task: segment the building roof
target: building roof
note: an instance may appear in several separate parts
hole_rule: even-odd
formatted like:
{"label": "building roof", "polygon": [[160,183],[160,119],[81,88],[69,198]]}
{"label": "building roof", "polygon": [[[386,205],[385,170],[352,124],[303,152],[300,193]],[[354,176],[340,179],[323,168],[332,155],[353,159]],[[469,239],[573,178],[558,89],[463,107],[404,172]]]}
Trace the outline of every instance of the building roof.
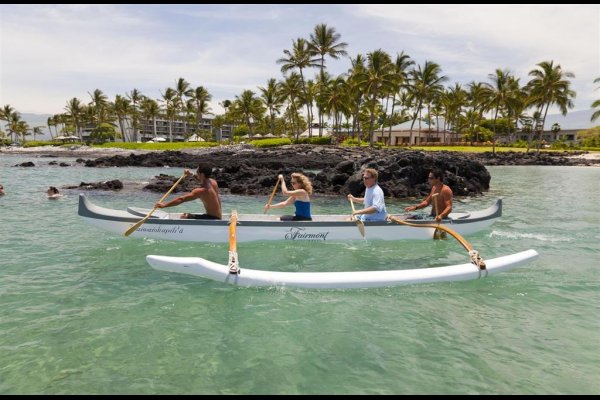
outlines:
{"label": "building roof", "polygon": [[[322,133],[322,137],[327,137],[331,136],[331,130],[328,128],[323,128]],[[317,127],[313,127],[312,130],[312,137],[319,137],[319,128]],[[309,130],[307,129],[298,136],[301,138],[308,138],[309,136]]]}

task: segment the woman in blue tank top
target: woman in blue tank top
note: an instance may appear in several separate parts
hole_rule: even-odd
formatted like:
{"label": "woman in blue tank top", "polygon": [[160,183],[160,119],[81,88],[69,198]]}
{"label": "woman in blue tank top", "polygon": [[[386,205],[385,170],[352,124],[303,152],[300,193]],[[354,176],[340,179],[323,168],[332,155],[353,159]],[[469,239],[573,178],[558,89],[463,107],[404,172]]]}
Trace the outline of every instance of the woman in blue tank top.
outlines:
{"label": "woman in blue tank top", "polygon": [[280,220],[285,221],[308,221],[312,220],[310,208],[310,194],[312,194],[312,185],[310,181],[305,175],[296,172],[291,174],[291,181],[292,189],[288,191],[283,175],[278,175],[283,195],[289,196],[287,200],[271,205],[265,205],[265,211],[271,208],[282,208],[293,203],[295,207],[295,215],[285,215],[281,216]]}

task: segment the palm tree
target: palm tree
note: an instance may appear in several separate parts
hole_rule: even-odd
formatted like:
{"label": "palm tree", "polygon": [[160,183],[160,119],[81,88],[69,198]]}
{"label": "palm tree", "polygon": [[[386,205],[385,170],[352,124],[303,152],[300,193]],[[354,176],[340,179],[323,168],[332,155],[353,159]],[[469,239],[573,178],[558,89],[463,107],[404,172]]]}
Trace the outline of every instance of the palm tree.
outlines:
{"label": "palm tree", "polygon": [[134,88],[131,92],[126,95],[132,101],[132,106],[130,110],[131,120],[131,129],[133,130],[133,134],[132,141],[138,142],[138,138],[139,128],[139,115],[138,104],[142,101],[143,97],[142,93],[138,90]]}
{"label": "palm tree", "polygon": [[561,127],[559,123],[557,122],[552,125],[551,130],[554,134],[554,138],[557,139],[558,139],[558,134],[561,130]]}
{"label": "palm tree", "polygon": [[277,60],[278,65],[282,63],[281,72],[285,74],[288,70],[298,69],[299,71],[307,112],[309,131],[309,137],[312,137],[312,128],[311,130],[312,116],[305,81],[303,75],[303,70],[307,68],[318,67],[319,65],[316,59],[311,58],[311,54],[309,50],[307,41],[303,38],[299,38],[293,42],[293,51],[283,50],[285,57]]}
{"label": "palm tree", "polygon": [[47,124],[51,139],[52,141],[53,139],[53,137],[51,127],[55,125],[53,116],[47,118]]}
{"label": "palm tree", "polygon": [[489,74],[488,77],[492,80],[493,84],[486,84],[491,92],[490,104],[495,109],[493,123],[493,140],[492,138],[493,149],[492,154],[495,155],[496,133],[496,125],[497,117],[501,109],[506,107],[508,98],[510,93],[510,84],[512,77],[510,71],[506,70],[496,69],[495,74]]}
{"label": "palm tree", "polygon": [[[599,116],[600,118],[600,110],[597,110],[592,114],[591,119],[592,122],[596,120]],[[600,99],[596,100],[592,103],[592,108],[596,108],[600,107]],[[600,77],[594,80],[594,83],[596,83],[600,82]]]}
{"label": "palm tree", "polygon": [[231,107],[232,102],[233,101],[225,99],[227,100],[223,100],[220,104],[224,109],[226,114],[230,106]]}
{"label": "palm tree", "polygon": [[425,104],[429,106],[434,97],[438,95],[443,89],[442,82],[449,79],[445,76],[440,76],[442,69],[437,63],[430,61],[426,61],[422,69],[419,64],[417,69],[410,71],[410,83],[408,89],[416,105],[416,109],[414,113],[410,130],[409,145],[413,144],[412,137],[413,129],[416,119],[419,118],[419,132],[422,116],[422,109]]}
{"label": "palm tree", "polygon": [[15,132],[16,135],[20,135],[22,144],[26,143],[26,137],[29,133],[30,128],[28,124],[24,121],[20,119],[20,115],[19,113],[15,113],[17,119],[13,120],[11,129]]}
{"label": "palm tree", "polygon": [[92,97],[92,102],[89,104],[95,112],[94,114],[96,119],[96,125],[99,125],[104,122],[108,122],[108,108],[109,104],[107,96],[99,89],[95,89],[93,93],[87,93]]}
{"label": "palm tree", "polygon": [[369,125],[369,139],[370,147],[374,147],[374,130],[375,110],[378,104],[377,100],[382,93],[388,93],[394,85],[394,68],[389,54],[380,49],[367,53],[367,68],[363,75],[359,81],[359,85],[365,94],[368,102],[368,108],[370,116]]}
{"label": "palm tree", "polygon": [[492,90],[488,84],[473,81],[468,84],[469,89],[468,96],[468,104],[472,113],[470,114],[468,119],[469,123],[469,130],[471,133],[476,132],[472,137],[471,142],[478,141],[478,130],[476,129],[483,119],[483,115],[489,108],[492,96]]}
{"label": "palm tree", "polygon": [[194,89],[190,91],[190,96],[189,105],[193,112],[195,116],[195,120],[196,126],[198,131],[202,129],[203,114],[210,114],[210,109],[209,102],[212,97],[210,93],[202,86],[199,86]]}
{"label": "palm tree", "polygon": [[245,122],[248,126],[250,130],[251,136],[253,132],[252,128],[253,126],[253,121],[257,121],[262,119],[265,110],[262,103],[260,99],[254,97],[254,93],[249,90],[244,90],[240,96],[236,96],[236,99],[233,104],[237,112],[241,115]]}
{"label": "palm tree", "polygon": [[[338,59],[343,56],[347,55],[345,48],[347,47],[347,43],[343,42],[339,42],[341,36],[333,27],[329,27],[325,24],[319,24],[315,26],[313,33],[310,34],[310,41],[308,45],[308,50],[311,56],[318,56],[320,60],[320,75],[323,75],[324,71],[325,55],[329,56],[334,59]],[[322,116],[322,108],[319,106],[319,136],[322,136],[322,127],[323,123]]]}
{"label": "palm tree", "polygon": [[[180,77],[176,83],[175,89],[177,96],[179,100],[178,105],[180,111],[186,113],[186,105],[183,100],[183,96],[190,96],[192,92],[190,88],[190,83],[185,80],[185,79]],[[185,114],[183,118],[184,138],[187,134],[187,119]]]}
{"label": "palm tree", "polygon": [[[541,127],[535,130],[541,134],[550,105],[557,105],[563,116],[567,114],[567,110],[574,107],[572,100],[577,94],[569,88],[571,83],[567,78],[573,78],[576,76],[571,72],[563,71],[560,65],[554,66],[553,61],[544,61],[537,64],[537,68],[529,72],[529,75],[534,77],[527,85],[530,91],[533,102],[542,114]],[[538,140],[537,147],[537,151],[539,154],[540,146],[540,140]]]}
{"label": "palm tree", "polygon": [[[22,143],[26,142],[25,141],[25,136],[29,128],[26,122],[21,119],[21,114],[17,111],[11,111],[8,115],[3,117],[7,120],[7,128],[8,132],[11,137],[11,141],[14,141],[14,136],[21,136]],[[3,109],[3,113],[14,109],[8,105]]]}
{"label": "palm tree", "polygon": [[[444,128],[443,143],[446,142],[445,132],[447,127],[451,126],[454,132],[460,133],[460,120],[462,113],[462,109],[465,104],[467,104],[468,93],[464,90],[460,84],[456,83],[453,87],[449,87],[442,95],[440,101],[445,114],[444,124]],[[474,113],[470,114],[472,118]]]}
{"label": "palm tree", "polygon": [[153,125],[153,138],[156,139],[157,135],[156,119],[159,115],[160,111],[160,107],[156,101],[145,96],[142,101],[141,106],[142,113],[144,117],[147,121],[152,121]]}
{"label": "palm tree", "polygon": [[36,135],[41,135],[43,134],[42,131],[43,126],[35,126],[37,127],[33,127],[32,131],[33,135],[33,139],[35,142],[36,138]]}
{"label": "palm tree", "polygon": [[274,134],[275,128],[274,124],[275,122],[275,113],[279,114],[279,110],[283,103],[285,98],[278,89],[276,79],[272,78],[268,80],[266,88],[260,86],[259,89],[262,93],[261,98],[263,102],[267,108],[269,112],[269,125],[270,133]]}
{"label": "palm tree", "polygon": [[66,107],[65,105],[65,110],[68,112],[72,119],[75,126],[75,131],[78,136],[80,141],[82,141],[81,129],[81,119],[84,107],[79,99],[73,98],[68,101]]}
{"label": "palm tree", "polygon": [[[507,108],[507,117],[510,123],[514,119],[513,133],[518,131],[518,123],[525,115],[525,110],[530,107],[530,97],[528,92],[525,87],[520,87],[518,78],[511,77],[509,81],[509,93],[506,106]],[[510,141],[515,140],[512,137]]]}
{"label": "palm tree", "polygon": [[330,82],[323,92],[324,111],[329,114],[333,114],[334,122],[333,129],[335,133],[339,133],[341,122],[342,114],[346,114],[350,112],[349,108],[347,84],[343,76],[339,76]]}
{"label": "palm tree", "polygon": [[298,117],[298,109],[301,105],[298,100],[300,98],[302,91],[300,76],[297,73],[293,72],[283,80],[278,83],[278,90],[281,96],[287,100],[288,105],[284,116],[289,117],[292,135],[297,139],[300,132]]}
{"label": "palm tree", "polygon": [[[59,130],[59,126],[62,122],[62,114],[54,114],[52,118],[56,136],[58,136],[60,135]],[[91,110],[91,109],[86,107],[86,110]]]}
{"label": "palm tree", "polygon": [[354,133],[357,132],[358,143],[360,146],[360,132],[359,115],[362,104],[364,98],[364,94],[360,87],[360,83],[366,73],[365,58],[362,54],[358,54],[355,59],[351,59],[351,68],[348,72],[349,76],[347,81],[348,87],[348,96],[351,103],[351,110],[353,118],[352,131],[352,137],[354,137]]}
{"label": "palm tree", "polygon": [[0,120],[3,120],[7,122],[7,125],[6,125],[8,133],[11,138],[11,142],[13,139],[12,134],[10,128],[10,121],[11,115],[15,112],[16,112],[14,108],[8,104],[7,104],[0,109]]}
{"label": "palm tree", "polygon": [[127,116],[131,114],[132,106],[128,99],[120,95],[116,95],[114,103],[114,111],[117,117],[118,122],[124,141],[128,141],[125,127],[125,123]]}
{"label": "palm tree", "polygon": [[169,124],[169,142],[173,142],[173,137],[172,133],[173,123],[177,115],[178,105],[179,100],[177,94],[175,90],[169,87],[168,87],[163,94],[161,91],[161,96],[163,100],[164,104],[165,114]]}
{"label": "palm tree", "polygon": [[324,100],[324,93],[332,82],[332,78],[330,74],[324,71],[317,75],[317,82],[308,81],[307,90],[311,104],[313,99],[316,99],[316,103],[319,111],[319,137],[322,137],[322,129],[325,124],[323,113],[325,107]]}
{"label": "palm tree", "polygon": [[[390,116],[394,116],[394,110],[396,103],[396,96],[402,89],[406,84],[408,80],[408,73],[407,71],[408,67],[414,64],[414,61],[410,59],[410,56],[403,51],[397,55],[394,65],[394,74],[395,72],[394,82],[391,94],[392,94],[392,106]],[[388,133],[388,141],[392,140],[391,139],[391,135],[392,125],[390,122]],[[383,124],[382,125],[382,134],[383,132]],[[387,105],[386,110],[387,112]]]}
{"label": "palm tree", "polygon": [[21,116],[19,112],[15,110],[8,115],[7,120],[7,131],[11,138],[11,141],[15,141],[17,135],[19,135],[19,123],[23,121],[21,121]]}

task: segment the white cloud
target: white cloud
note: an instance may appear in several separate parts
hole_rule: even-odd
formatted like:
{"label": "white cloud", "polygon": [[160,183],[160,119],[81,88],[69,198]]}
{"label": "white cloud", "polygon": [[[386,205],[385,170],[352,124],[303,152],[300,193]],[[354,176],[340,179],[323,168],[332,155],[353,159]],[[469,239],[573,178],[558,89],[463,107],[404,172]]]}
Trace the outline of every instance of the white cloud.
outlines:
{"label": "white cloud", "polygon": [[[225,99],[232,99],[244,89],[256,91],[271,77],[281,78],[280,67],[276,62],[291,45],[293,38],[308,37],[317,23],[325,23],[335,28],[349,45],[348,50],[352,56],[381,48],[393,55],[405,50],[418,64],[430,59],[440,64],[452,84],[456,82],[483,81],[497,68],[507,68],[526,81],[528,72],[540,61],[553,59],[566,70],[574,72],[573,87],[577,92],[577,109],[586,109],[599,95],[592,80],[600,75],[600,8],[594,5],[544,6],[513,5],[449,6],[434,5],[388,6],[383,5],[313,6],[309,5],[211,6],[156,5],[136,6],[112,5],[38,5],[0,6],[0,104],[10,104],[21,112],[61,113],[67,100],[73,97],[89,102],[88,93],[99,87],[111,98],[137,88],[150,97],[158,98],[163,90],[182,76],[193,85],[206,87],[213,96],[213,111],[222,112],[218,103]],[[328,62],[330,73],[344,73],[349,67],[348,59]]]}
{"label": "white cloud", "polygon": [[[404,43],[440,64],[446,73],[461,71],[460,76],[471,76],[470,80],[483,80],[497,68],[507,68],[526,81],[528,72],[539,62],[553,60],[566,71],[574,72],[576,76],[571,82],[578,93],[577,99],[578,109],[588,108],[597,95],[589,91],[591,83],[595,77],[600,76],[600,6],[596,5],[451,5],[447,6],[433,5],[361,5],[351,9],[355,15],[378,22],[394,35],[404,38]],[[459,78],[451,75],[452,80]]]}

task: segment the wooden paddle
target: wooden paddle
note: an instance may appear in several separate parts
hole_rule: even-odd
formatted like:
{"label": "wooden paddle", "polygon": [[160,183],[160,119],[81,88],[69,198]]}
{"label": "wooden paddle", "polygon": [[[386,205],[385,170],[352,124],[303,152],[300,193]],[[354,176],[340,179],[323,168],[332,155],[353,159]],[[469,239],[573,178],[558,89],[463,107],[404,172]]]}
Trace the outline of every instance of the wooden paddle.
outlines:
{"label": "wooden paddle", "polygon": [[394,222],[398,224],[414,227],[425,228],[434,228],[446,232],[455,238],[469,253],[472,262],[482,270],[486,268],[484,260],[480,258],[478,253],[469,242],[468,242],[458,233],[450,228],[440,224],[431,224],[427,223],[423,224],[417,224],[408,222],[400,219],[391,215],[387,215],[387,219]]}
{"label": "wooden paddle", "polygon": [[[280,181],[279,178],[278,178],[275,186],[268,200],[267,206],[270,206],[271,203],[277,190]],[[266,214],[268,212],[269,208],[268,207],[264,210],[264,214]]]}
{"label": "wooden paddle", "polygon": [[[128,236],[138,229],[142,224],[146,222],[146,221],[158,207],[156,205],[145,217],[136,223],[127,230],[123,235]],[[159,203],[166,199],[177,186],[180,182],[186,175],[185,176],[185,172],[174,184],[169,190],[159,201]]]}
{"label": "wooden paddle", "polygon": [[238,216],[236,210],[233,210],[230,217],[229,226],[229,262],[228,260],[229,272],[232,274],[240,274],[239,266],[237,254],[237,238],[236,229]]}
{"label": "wooden paddle", "polygon": [[[434,232],[433,239],[436,240],[446,239],[446,234],[443,230],[437,229]],[[439,214],[438,207],[437,199],[435,198],[440,194],[435,192],[432,196],[433,207],[435,212],[436,217],[436,219]]]}
{"label": "wooden paddle", "polygon": [[354,214],[355,210],[354,203],[349,197],[350,205],[351,203],[352,212],[353,212],[352,216],[355,220],[360,233],[363,238],[365,237],[365,231],[364,222],[356,217]]}

